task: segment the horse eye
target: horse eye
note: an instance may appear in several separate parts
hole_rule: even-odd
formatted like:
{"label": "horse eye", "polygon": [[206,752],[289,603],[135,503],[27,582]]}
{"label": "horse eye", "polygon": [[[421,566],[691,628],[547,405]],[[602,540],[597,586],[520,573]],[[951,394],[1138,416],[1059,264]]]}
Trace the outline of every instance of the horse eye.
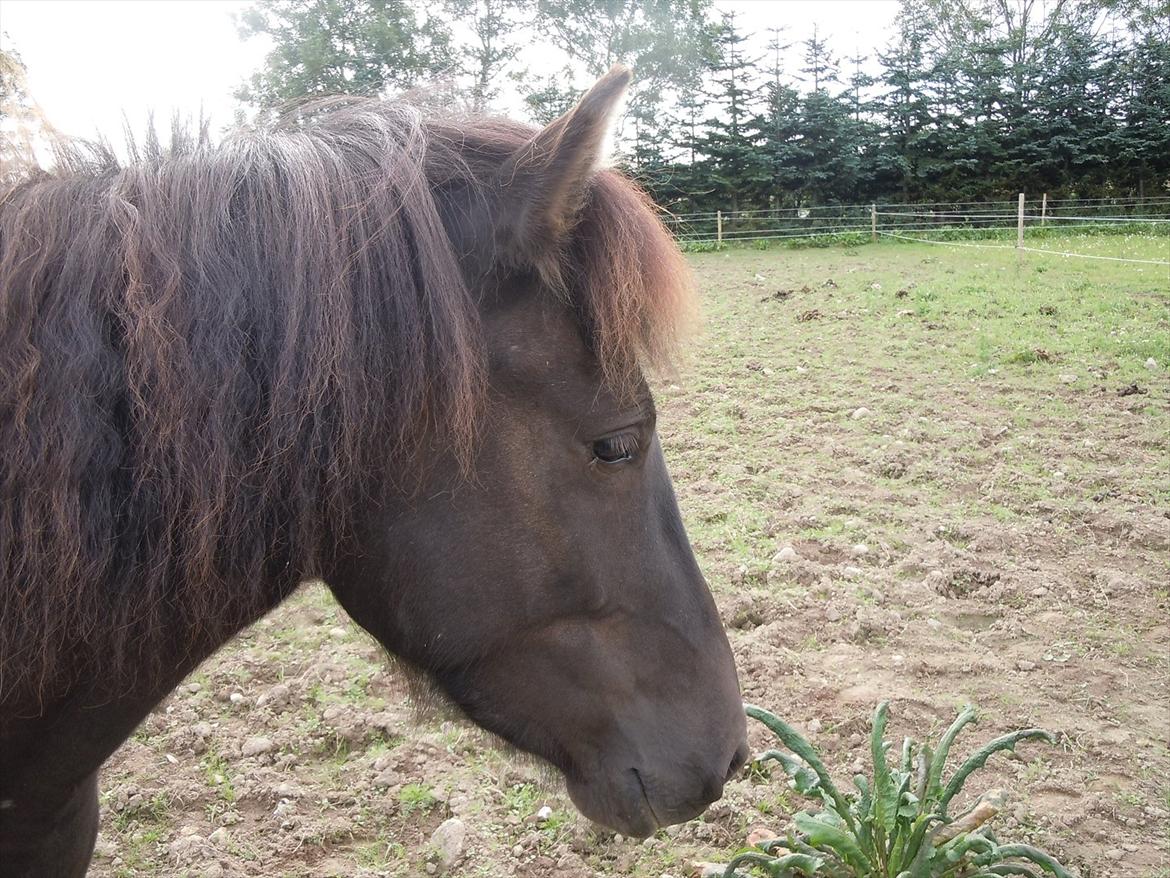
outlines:
{"label": "horse eye", "polygon": [[596,440],[592,446],[592,452],[595,459],[606,464],[616,464],[632,460],[638,448],[637,438],[634,434],[624,433]]}

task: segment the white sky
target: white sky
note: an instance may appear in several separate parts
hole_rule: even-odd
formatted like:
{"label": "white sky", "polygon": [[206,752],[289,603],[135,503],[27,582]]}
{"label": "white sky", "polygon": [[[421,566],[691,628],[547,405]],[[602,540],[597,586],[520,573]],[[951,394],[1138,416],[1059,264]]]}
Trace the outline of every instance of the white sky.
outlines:
{"label": "white sky", "polygon": [[[201,110],[211,118],[213,132],[231,125],[237,104],[231,92],[261,64],[267,47],[262,39],[240,40],[231,16],[250,5],[246,0],[0,0],[0,29],[5,49],[15,49],[27,65],[30,92],[50,122],[64,134],[91,138],[99,132],[119,141],[125,115],[134,130],[141,130],[150,111],[164,126],[174,113],[197,117]],[[769,27],[787,27],[786,42],[806,38],[815,23],[837,56],[853,55],[858,48],[870,57],[887,42],[888,31],[898,7],[896,0],[716,0],[716,9],[736,11],[741,32],[755,32],[761,55]],[[523,60],[537,70],[532,49]]]}

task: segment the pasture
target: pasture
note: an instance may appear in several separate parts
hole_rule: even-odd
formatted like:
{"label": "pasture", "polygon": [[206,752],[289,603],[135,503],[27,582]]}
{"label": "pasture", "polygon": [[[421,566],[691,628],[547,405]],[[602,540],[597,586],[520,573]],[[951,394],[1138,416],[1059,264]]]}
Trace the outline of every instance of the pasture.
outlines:
{"label": "pasture", "polygon": [[[988,250],[884,242],[850,248],[733,250],[692,254],[705,322],[678,374],[657,384],[660,433],[695,549],[729,630],[745,699],[772,709],[806,733],[842,777],[865,759],[870,711],[882,697],[894,700],[892,735],[936,736],[967,700],[984,711],[973,739],[1038,724],[1058,733],[1059,747],[1023,744],[1016,759],[996,756],[976,788],[1006,787],[1013,798],[998,822],[1001,837],[1035,841],[1087,878],[1164,878],[1170,874],[1170,706],[1170,519],[1167,432],[1170,427],[1170,278],[1165,267]],[[455,875],[687,877],[701,861],[726,861],[756,825],[780,831],[798,803],[781,781],[741,775],[705,817],[638,844],[594,832],[540,767],[508,755],[470,727],[432,715],[417,722],[407,683],[320,586],[310,586],[218,653],[152,714],[103,771],[103,824],[92,875],[411,876],[437,869],[431,832],[453,815],[467,830]],[[1051,239],[1037,246],[1138,259],[1170,259],[1170,239],[1116,236]],[[753,747],[768,739],[753,723]]]}

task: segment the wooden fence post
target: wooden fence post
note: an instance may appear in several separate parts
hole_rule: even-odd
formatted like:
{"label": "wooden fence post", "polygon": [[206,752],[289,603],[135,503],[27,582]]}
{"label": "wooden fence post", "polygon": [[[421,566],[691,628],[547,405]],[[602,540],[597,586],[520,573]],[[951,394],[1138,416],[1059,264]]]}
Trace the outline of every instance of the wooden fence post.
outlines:
{"label": "wooden fence post", "polygon": [[721,245],[723,237],[723,222],[721,210],[717,210],[717,243]]}
{"label": "wooden fence post", "polygon": [[876,242],[877,236],[877,219],[876,204],[871,204],[871,241]]}
{"label": "wooden fence post", "polygon": [[1047,199],[1047,193],[1045,192],[1042,196],[1042,202],[1041,225],[1042,227],[1046,225]]}

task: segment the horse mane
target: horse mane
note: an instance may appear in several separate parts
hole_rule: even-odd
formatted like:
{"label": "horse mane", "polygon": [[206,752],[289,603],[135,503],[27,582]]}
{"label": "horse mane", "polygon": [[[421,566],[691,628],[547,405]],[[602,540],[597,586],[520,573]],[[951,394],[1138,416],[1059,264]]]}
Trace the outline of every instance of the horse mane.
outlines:
{"label": "horse mane", "polygon": [[[423,443],[439,443],[469,460],[486,381],[476,290],[469,289],[443,223],[441,192],[459,190],[490,203],[500,163],[534,134],[531,128],[499,120],[428,119],[410,104],[361,100],[313,104],[270,125],[237,133],[213,147],[203,131],[176,129],[167,149],[152,135],[120,165],[107,148],[65,147],[52,174],[42,171],[0,192],[0,701],[63,690],[77,667],[99,667],[110,684],[123,686],[160,663],[224,638],[269,606],[274,580],[286,591],[321,570],[347,538],[366,484],[417,472]],[[616,173],[597,173],[564,254],[568,294],[609,383],[627,391],[645,367],[667,363],[687,296],[681,257],[643,195]],[[162,642],[184,631],[186,643]]]}

